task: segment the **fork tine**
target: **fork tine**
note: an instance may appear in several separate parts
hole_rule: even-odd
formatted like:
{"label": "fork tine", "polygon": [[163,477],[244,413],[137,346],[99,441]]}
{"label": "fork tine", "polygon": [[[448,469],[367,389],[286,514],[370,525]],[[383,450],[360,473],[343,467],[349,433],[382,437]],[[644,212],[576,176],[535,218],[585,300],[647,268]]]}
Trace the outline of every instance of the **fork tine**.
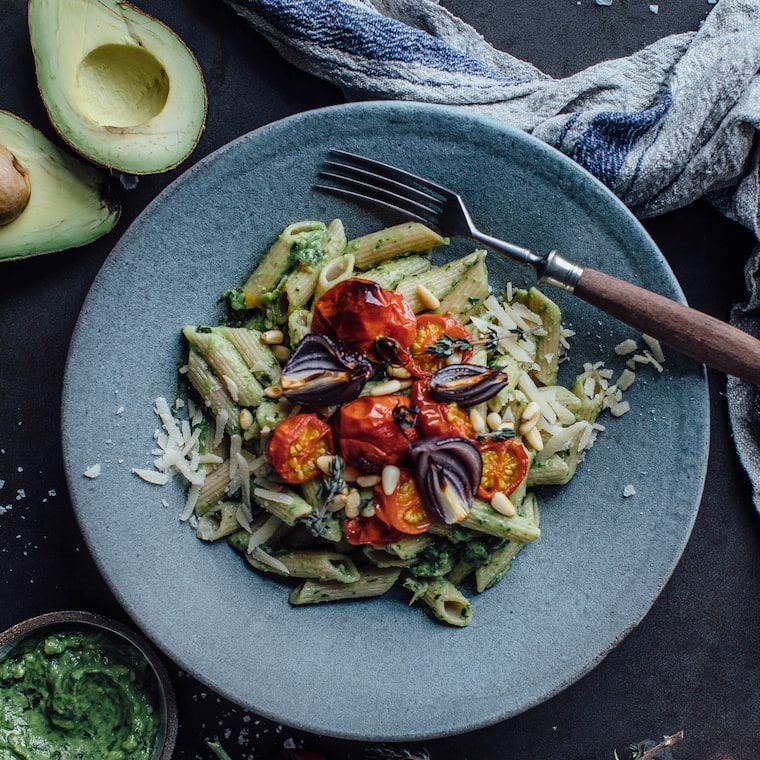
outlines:
{"label": "fork tine", "polygon": [[[317,184],[316,188],[357,199],[371,202],[413,218],[429,226],[437,226],[441,209],[433,208],[380,186],[349,176],[329,171],[321,171],[319,176],[336,182],[338,186]],[[429,199],[437,203],[437,199]]]}
{"label": "fork tine", "polygon": [[427,218],[413,212],[407,208],[403,208],[390,202],[374,197],[344,188],[334,186],[319,184],[315,184],[315,189],[327,192],[353,200],[357,200],[364,203],[368,202],[399,214],[404,217],[412,219],[432,228],[436,228],[436,224]]}
{"label": "fork tine", "polygon": [[[402,198],[416,200],[423,205],[430,204],[436,204],[436,213],[440,212],[441,199],[437,196],[432,195],[427,191],[423,191],[415,187],[360,167],[327,159],[324,163],[321,175],[349,182],[356,181],[356,184],[364,184],[365,186],[381,188]],[[324,170],[334,169],[337,173],[331,174]]]}
{"label": "fork tine", "polygon": [[331,154],[344,160],[352,162],[372,170],[382,178],[395,180],[403,184],[412,183],[431,192],[439,194],[444,199],[453,196],[454,192],[449,189],[420,176],[391,165],[360,155],[337,149],[329,149]]}

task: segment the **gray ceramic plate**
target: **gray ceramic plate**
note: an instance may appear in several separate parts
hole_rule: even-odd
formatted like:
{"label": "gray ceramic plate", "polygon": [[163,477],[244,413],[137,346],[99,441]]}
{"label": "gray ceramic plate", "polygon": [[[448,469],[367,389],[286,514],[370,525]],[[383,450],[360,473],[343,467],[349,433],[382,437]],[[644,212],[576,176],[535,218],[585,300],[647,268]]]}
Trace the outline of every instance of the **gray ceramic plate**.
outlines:
{"label": "gray ceramic plate", "polygon": [[[214,320],[216,298],[225,288],[241,284],[261,254],[284,226],[298,219],[343,217],[350,237],[395,221],[311,190],[328,146],[348,149],[402,165],[460,190],[483,229],[540,251],[554,247],[579,264],[593,266],[682,300],[681,292],[664,260],[638,223],[611,194],[568,159],[523,134],[447,107],[371,102],[309,112],[257,130],[209,156],[167,189],[124,234],[99,274],[85,303],[72,341],[64,391],[63,436],[70,490],[85,538],[108,583],[142,630],[182,667],[220,693],[262,715],[318,733],[371,740],[407,740],[459,733],[499,721],[544,701],[588,672],[642,619],[668,579],[688,539],[698,507],[706,466],[708,438],[707,388],[703,368],[672,354],[663,373],[643,370],[628,395],[633,411],[611,422],[569,486],[540,493],[543,537],[523,552],[502,584],[474,599],[474,620],[466,630],[433,624],[420,610],[407,608],[402,597],[291,609],[282,586],[251,573],[227,545],[206,546],[177,518],[183,499],[179,483],[161,489],[138,480],[130,471],[151,461],[154,397],[176,393],[182,326]],[[578,333],[563,377],[567,382],[584,361],[604,360],[621,369],[612,347],[634,332],[569,296],[558,294],[567,324]],[[532,272],[489,255],[494,283],[532,284]],[[472,244],[458,241],[446,253],[451,256],[471,251]],[[95,462],[102,466],[100,478],[89,480],[82,473]],[[634,485],[636,496],[623,497],[625,486]]]}

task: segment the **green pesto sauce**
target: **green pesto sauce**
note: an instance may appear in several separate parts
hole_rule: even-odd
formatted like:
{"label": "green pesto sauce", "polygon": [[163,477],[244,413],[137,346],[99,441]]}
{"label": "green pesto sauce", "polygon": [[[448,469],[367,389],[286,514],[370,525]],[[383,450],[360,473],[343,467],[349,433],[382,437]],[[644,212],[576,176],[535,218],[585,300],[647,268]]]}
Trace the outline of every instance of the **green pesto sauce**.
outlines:
{"label": "green pesto sauce", "polygon": [[88,629],[80,626],[40,632],[21,641],[0,662],[0,760],[50,760],[128,760],[151,757],[160,720],[158,691],[155,674],[138,650],[106,631]]}
{"label": "green pesto sauce", "polygon": [[316,230],[300,233],[296,236],[289,255],[289,268],[295,268],[301,266],[312,266],[318,263],[322,258],[324,254],[323,250],[320,244],[324,235],[324,230]]}

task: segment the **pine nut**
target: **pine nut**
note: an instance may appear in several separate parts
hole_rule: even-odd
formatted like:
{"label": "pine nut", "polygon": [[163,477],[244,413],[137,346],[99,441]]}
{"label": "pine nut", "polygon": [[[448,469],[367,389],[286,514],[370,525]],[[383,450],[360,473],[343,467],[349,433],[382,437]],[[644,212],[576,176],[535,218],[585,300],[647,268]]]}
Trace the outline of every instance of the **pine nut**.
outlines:
{"label": "pine nut", "polygon": [[383,493],[388,496],[392,495],[398,486],[400,479],[400,469],[393,465],[386,465],[383,469],[381,478]]}
{"label": "pine nut", "polygon": [[495,493],[490,502],[493,509],[499,513],[507,517],[513,517],[517,514],[516,509],[508,497],[503,492],[499,491]]}
{"label": "pine nut", "polygon": [[419,283],[416,288],[416,294],[423,306],[424,307],[431,310],[437,310],[440,306],[440,300],[425,286]]}
{"label": "pine nut", "polygon": [[271,399],[279,399],[283,394],[282,388],[278,386],[269,386],[264,389],[264,395]]}
{"label": "pine nut", "polygon": [[387,373],[390,377],[395,378],[402,380],[409,379],[411,376],[410,372],[404,367],[398,366],[391,366],[387,368]]}
{"label": "pine nut", "polygon": [[520,424],[518,430],[519,433],[524,436],[533,429],[536,428],[538,422],[538,418],[532,418],[528,419],[523,419]]}
{"label": "pine nut", "polygon": [[348,494],[344,508],[345,517],[350,519],[359,516],[360,511],[359,507],[361,502],[358,492],[353,491],[357,498],[355,499],[352,498],[352,493]]}
{"label": "pine nut", "polygon": [[363,488],[369,488],[373,487],[381,482],[381,475],[371,474],[369,475],[361,475],[357,477],[355,481],[357,485]]}
{"label": "pine nut", "polygon": [[319,470],[326,474],[329,474],[333,464],[334,456],[332,455],[322,455],[316,458],[316,464]]}
{"label": "pine nut", "polygon": [[272,345],[272,352],[276,359],[280,362],[286,362],[290,357],[292,353],[291,349],[283,344]]}
{"label": "pine nut", "polygon": [[500,429],[502,425],[502,420],[499,414],[495,412],[491,412],[491,413],[487,415],[486,422],[489,428],[494,431]]}
{"label": "pine nut", "polygon": [[284,339],[284,333],[280,330],[274,329],[266,331],[261,334],[261,341],[266,345],[278,345],[283,343]]}
{"label": "pine nut", "polygon": [[249,409],[244,408],[240,410],[239,419],[240,426],[242,430],[246,430],[251,427],[254,421],[253,415]]}
{"label": "pine nut", "polygon": [[527,420],[538,419],[541,409],[538,403],[532,400],[527,406],[523,412],[522,416],[522,420]]}
{"label": "pine nut", "polygon": [[381,396],[396,393],[401,389],[401,384],[399,380],[395,379],[392,379],[378,384],[369,390],[369,395],[374,396]]}
{"label": "pine nut", "polygon": [[350,489],[346,497],[346,506],[345,504],[346,517],[355,517],[359,515],[359,510],[361,503],[361,497],[357,489]]}
{"label": "pine nut", "polygon": [[544,446],[542,437],[538,428],[534,426],[524,435],[525,440],[535,451],[541,451]]}
{"label": "pine nut", "polygon": [[481,433],[485,431],[486,427],[486,423],[482,415],[479,411],[475,409],[471,409],[469,413],[469,419],[471,424],[473,428],[476,433]]}
{"label": "pine nut", "polygon": [[332,499],[327,506],[327,511],[332,512],[336,512],[346,508],[347,504],[347,496],[344,494],[338,493]]}

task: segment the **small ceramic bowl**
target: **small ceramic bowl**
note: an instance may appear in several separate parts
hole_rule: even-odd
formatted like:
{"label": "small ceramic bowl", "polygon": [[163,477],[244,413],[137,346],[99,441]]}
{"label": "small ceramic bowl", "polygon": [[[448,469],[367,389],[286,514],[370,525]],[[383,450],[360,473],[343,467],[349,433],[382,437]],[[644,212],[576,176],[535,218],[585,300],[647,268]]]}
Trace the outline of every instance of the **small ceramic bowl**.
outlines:
{"label": "small ceramic bowl", "polygon": [[156,653],[143,637],[117,621],[91,612],[66,610],[48,613],[25,620],[14,625],[0,634],[0,660],[17,644],[23,639],[44,629],[54,630],[72,625],[102,629],[124,640],[141,654],[149,664],[157,679],[160,701],[160,721],[152,760],[170,760],[175,745],[178,727],[176,701],[174,691],[167,671]]}

